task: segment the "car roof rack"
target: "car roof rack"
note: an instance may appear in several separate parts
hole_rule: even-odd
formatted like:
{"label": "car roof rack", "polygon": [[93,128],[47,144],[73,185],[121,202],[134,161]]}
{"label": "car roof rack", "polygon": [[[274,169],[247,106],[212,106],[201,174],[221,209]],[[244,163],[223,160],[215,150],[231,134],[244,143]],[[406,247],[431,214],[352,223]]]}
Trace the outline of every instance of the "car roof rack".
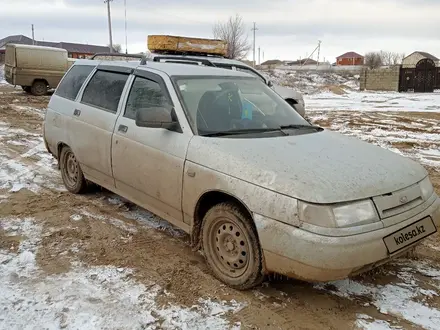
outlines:
{"label": "car roof rack", "polygon": [[193,57],[184,55],[178,56],[180,55],[156,55],[153,57],[153,61],[158,62],[162,60],[170,60],[169,62],[175,63],[188,64],[195,64],[198,62],[202,63],[202,64],[207,66],[216,67],[216,65],[208,59],[204,58]]}
{"label": "car roof rack", "polygon": [[114,57],[120,57],[140,59],[140,63],[141,65],[145,65],[147,63],[147,59],[145,55],[141,54],[133,54],[115,53],[96,53],[89,59],[93,60],[97,57],[99,56]]}

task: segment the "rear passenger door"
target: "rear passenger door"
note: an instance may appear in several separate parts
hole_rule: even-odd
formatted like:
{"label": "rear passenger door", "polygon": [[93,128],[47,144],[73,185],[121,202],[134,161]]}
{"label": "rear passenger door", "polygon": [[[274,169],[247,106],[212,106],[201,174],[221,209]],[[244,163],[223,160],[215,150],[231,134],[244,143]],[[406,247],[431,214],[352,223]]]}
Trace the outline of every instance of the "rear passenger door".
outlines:
{"label": "rear passenger door", "polygon": [[[148,71],[138,70],[133,78],[133,82],[129,90],[125,106],[118,119],[113,137],[112,154],[113,173],[118,191],[131,200],[173,223],[181,226],[183,219],[181,208],[182,182],[185,158],[189,142],[192,136],[189,127],[185,127],[181,130],[172,131],[161,128],[149,128],[135,126],[136,111],[148,111],[156,106],[170,108],[179,106],[176,119],[182,124],[185,120],[184,115],[170,82],[167,78]],[[176,102],[172,101],[172,94]]]}
{"label": "rear passenger door", "polygon": [[111,160],[111,150],[112,136],[118,112],[120,100],[130,73],[132,69],[124,67],[110,66],[98,66],[96,71],[87,83],[73,111],[73,118],[69,131],[71,135],[72,149],[81,166],[86,178],[105,187],[110,189],[115,187],[112,171]]}
{"label": "rear passenger door", "polygon": [[84,83],[95,68],[97,64],[86,64],[82,65],[74,65],[66,74],[60,83],[50,100],[46,113],[44,129],[44,137],[52,153],[58,156],[58,143],[62,143],[71,146],[72,144],[69,138],[69,124],[72,119],[73,113],[76,106],[76,99],[80,90]]}

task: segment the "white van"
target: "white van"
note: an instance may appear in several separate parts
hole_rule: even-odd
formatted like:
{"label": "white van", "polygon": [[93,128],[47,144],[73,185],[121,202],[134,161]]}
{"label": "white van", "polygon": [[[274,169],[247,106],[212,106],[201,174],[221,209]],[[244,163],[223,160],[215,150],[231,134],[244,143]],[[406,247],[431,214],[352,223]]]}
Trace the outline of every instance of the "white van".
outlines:
{"label": "white van", "polygon": [[6,46],[5,59],[5,78],[8,83],[21,86],[27,92],[38,96],[47,94],[48,88],[56,88],[58,84],[66,72],[69,66],[68,59],[68,54],[66,50],[57,48],[28,45],[14,44],[9,44]]}
{"label": "white van", "polygon": [[190,234],[193,248],[202,249],[213,274],[222,281],[237,289],[247,289],[259,284],[265,274],[273,272],[308,281],[326,281],[344,278],[368,270],[403,254],[427,237],[437,232],[440,221],[440,200],[435,192],[425,169],[414,161],[374,145],[311,125],[261,79],[247,73],[210,67],[153,62],[142,65],[132,62],[77,60],[61,82],[49,103],[44,124],[44,140],[48,149],[58,160],[65,186],[72,193],[84,192],[91,181],[149,210]]}

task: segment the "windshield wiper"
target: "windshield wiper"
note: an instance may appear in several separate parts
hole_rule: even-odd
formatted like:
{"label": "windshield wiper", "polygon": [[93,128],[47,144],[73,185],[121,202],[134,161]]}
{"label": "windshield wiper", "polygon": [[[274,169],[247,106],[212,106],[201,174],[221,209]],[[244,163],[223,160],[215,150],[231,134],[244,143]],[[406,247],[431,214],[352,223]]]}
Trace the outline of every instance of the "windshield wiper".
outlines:
{"label": "windshield wiper", "polygon": [[199,134],[202,136],[213,137],[221,136],[234,135],[238,135],[255,133],[272,132],[277,131],[281,132],[285,135],[289,135],[287,133],[283,132],[281,128],[257,128],[253,129],[246,129],[232,130],[224,131],[212,132],[208,132],[203,134]]}
{"label": "windshield wiper", "polygon": [[304,128],[309,129],[314,129],[318,131],[320,131],[324,129],[318,126],[312,125],[296,124],[292,124],[290,125],[283,125],[278,128],[283,129],[300,129]]}

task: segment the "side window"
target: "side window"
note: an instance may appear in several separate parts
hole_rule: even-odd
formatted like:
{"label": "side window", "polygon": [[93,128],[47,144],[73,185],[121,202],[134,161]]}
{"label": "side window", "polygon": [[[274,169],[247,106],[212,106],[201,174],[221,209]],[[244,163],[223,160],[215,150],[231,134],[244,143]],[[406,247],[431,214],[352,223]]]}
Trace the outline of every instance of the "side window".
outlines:
{"label": "side window", "polygon": [[57,89],[55,94],[61,97],[73,100],[75,99],[81,87],[86,79],[94,68],[94,66],[78,65],[72,68],[67,74],[61,82]]}
{"label": "side window", "polygon": [[81,102],[93,106],[115,113],[117,112],[117,109],[122,92],[129,75],[127,74],[105,71],[100,71],[98,70],[88,84],[84,91]]}
{"label": "side window", "polygon": [[128,98],[124,116],[134,120],[136,117],[136,111],[139,109],[143,109],[157,107],[166,107],[171,105],[166,93],[162,89],[158,83],[148,79],[140,77],[136,77],[134,81]]}

